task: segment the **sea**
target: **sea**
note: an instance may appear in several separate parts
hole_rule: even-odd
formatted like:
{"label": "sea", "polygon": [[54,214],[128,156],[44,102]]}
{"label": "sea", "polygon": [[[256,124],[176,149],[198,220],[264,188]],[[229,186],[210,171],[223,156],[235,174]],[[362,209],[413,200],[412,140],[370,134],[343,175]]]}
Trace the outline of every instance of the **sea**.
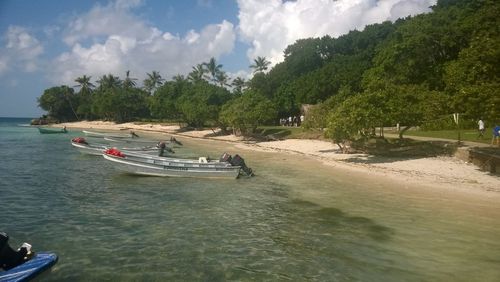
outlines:
{"label": "sea", "polygon": [[500,197],[406,185],[405,180],[395,181],[346,170],[299,154],[249,150],[234,143],[177,137],[185,145],[175,149],[178,156],[206,156],[217,158],[225,152],[242,156],[255,173],[254,177],[228,180],[185,178],[171,178],[136,176],[122,173],[101,157],[82,155],[71,146],[69,139],[83,135],[81,131],[70,129],[69,134],[40,134],[36,128],[28,126],[30,119],[0,118],[0,230],[9,234],[11,247],[28,241],[36,252],[50,251],[58,254],[59,262],[40,277],[40,281],[500,281]]}

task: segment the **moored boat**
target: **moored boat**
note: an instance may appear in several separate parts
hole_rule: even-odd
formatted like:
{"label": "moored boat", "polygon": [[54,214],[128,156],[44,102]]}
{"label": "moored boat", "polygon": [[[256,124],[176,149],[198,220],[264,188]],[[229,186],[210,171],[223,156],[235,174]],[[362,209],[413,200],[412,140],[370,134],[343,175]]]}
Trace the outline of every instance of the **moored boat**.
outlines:
{"label": "moored boat", "polygon": [[[101,156],[105,150],[112,148],[112,146],[105,144],[95,144],[89,143],[82,137],[72,138],[71,142],[72,146],[76,148],[80,153],[85,154]],[[120,150],[134,151],[143,153],[148,154],[158,154],[161,150],[155,146],[145,146],[143,147],[121,147]],[[173,152],[171,149],[169,152]]]}
{"label": "moored boat", "polygon": [[114,149],[109,149],[102,155],[105,159],[111,161],[115,164],[116,168],[122,171],[133,174],[144,175],[168,177],[191,177],[214,178],[230,178],[234,179],[238,177],[242,171],[245,175],[253,176],[252,170],[246,166],[244,161],[238,154],[233,157],[225,153],[219,160],[211,160],[204,157],[197,159],[185,159],[165,157],[159,157],[127,151],[122,151]]}
{"label": "moored boat", "polygon": [[100,132],[84,130],[82,132],[87,136],[92,137],[96,137],[105,138],[103,137],[112,138],[136,138],[139,136],[132,131],[131,132],[127,134],[123,133],[103,132]]}
{"label": "moored boat", "polygon": [[66,127],[62,128],[53,128],[41,127],[37,127],[40,133],[43,134],[50,134],[67,133]]}

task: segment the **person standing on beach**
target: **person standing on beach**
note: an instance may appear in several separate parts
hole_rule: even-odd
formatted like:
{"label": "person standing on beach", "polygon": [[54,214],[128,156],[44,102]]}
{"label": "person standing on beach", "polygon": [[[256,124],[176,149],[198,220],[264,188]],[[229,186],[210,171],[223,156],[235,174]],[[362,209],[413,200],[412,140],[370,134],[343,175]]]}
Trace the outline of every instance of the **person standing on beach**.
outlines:
{"label": "person standing on beach", "polygon": [[500,145],[500,126],[498,125],[493,128],[493,135],[491,144],[494,145],[494,144],[499,145]]}
{"label": "person standing on beach", "polygon": [[478,123],[478,127],[479,133],[478,138],[479,138],[483,139],[484,135],[485,125],[483,121],[481,120],[483,119],[479,119]]}

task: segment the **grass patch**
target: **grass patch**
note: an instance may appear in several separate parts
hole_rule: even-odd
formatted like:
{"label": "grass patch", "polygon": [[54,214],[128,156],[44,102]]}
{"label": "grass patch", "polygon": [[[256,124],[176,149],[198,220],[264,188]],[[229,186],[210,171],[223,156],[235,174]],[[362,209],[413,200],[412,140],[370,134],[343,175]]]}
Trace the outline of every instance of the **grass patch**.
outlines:
{"label": "grass patch", "polygon": [[[430,131],[414,130],[410,130],[405,132],[404,136],[410,136],[427,137],[436,138],[447,139],[451,141],[458,141],[458,130],[448,130]],[[478,138],[478,130],[469,129],[465,129],[460,131],[460,137],[461,141],[466,141],[482,143],[489,144],[491,143],[492,135],[492,128],[486,128],[483,138]],[[385,131],[388,133],[398,134],[396,131]]]}

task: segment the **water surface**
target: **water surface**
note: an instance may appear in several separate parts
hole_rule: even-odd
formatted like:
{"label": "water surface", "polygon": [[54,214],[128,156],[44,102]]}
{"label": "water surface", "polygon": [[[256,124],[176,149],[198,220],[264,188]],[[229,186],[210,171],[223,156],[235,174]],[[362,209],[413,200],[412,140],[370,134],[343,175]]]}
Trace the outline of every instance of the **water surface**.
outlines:
{"label": "water surface", "polygon": [[0,119],[0,229],[9,233],[13,245],[31,241],[36,250],[50,250],[59,254],[60,260],[51,273],[44,275],[45,281],[305,281],[500,281],[500,203],[496,195],[490,198],[450,193],[431,192],[425,187],[412,188],[343,171],[297,155],[248,151],[236,148],[232,144],[181,138],[186,148],[177,149],[177,154],[189,156],[206,155],[216,158],[226,151],[232,154],[239,153],[256,172],[257,177],[232,180],[216,180],[177,178],[138,177],[120,173],[101,158],[81,155],[71,147],[69,139],[82,133],[42,135],[34,128],[16,126],[24,122]]}

